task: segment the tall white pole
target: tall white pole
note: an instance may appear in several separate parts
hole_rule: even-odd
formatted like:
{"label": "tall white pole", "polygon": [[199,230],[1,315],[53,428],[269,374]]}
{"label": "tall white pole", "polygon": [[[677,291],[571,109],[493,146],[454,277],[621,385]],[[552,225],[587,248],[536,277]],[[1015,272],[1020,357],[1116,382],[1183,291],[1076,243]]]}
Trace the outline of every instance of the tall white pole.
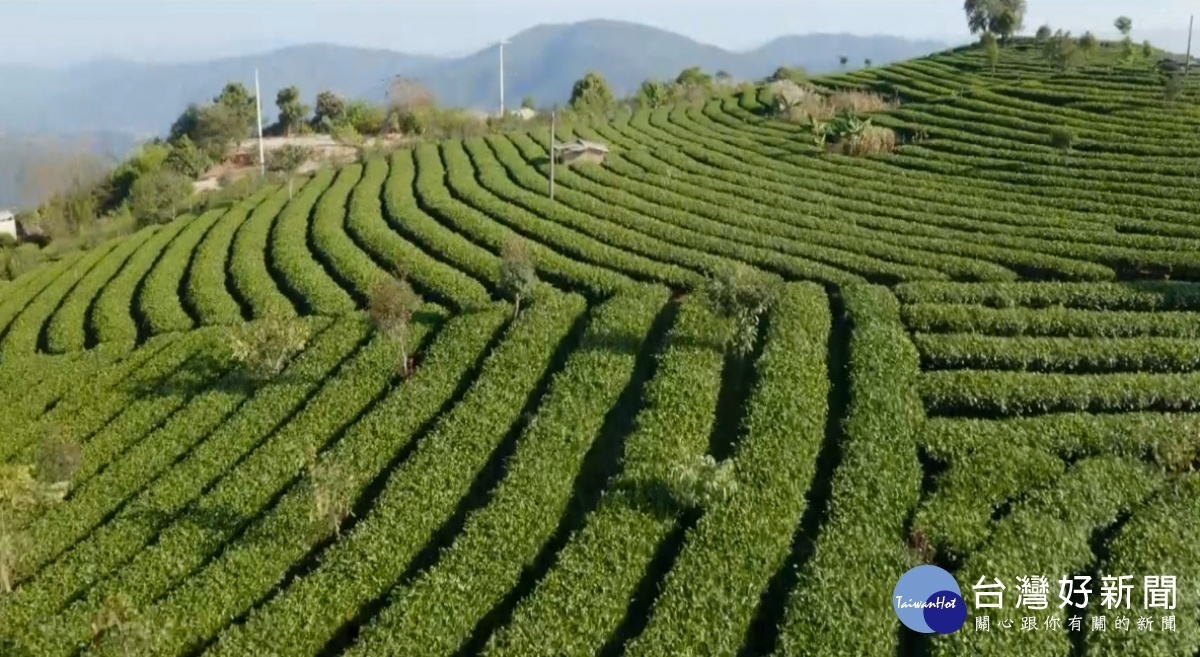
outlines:
{"label": "tall white pole", "polygon": [[505,86],[504,73],[504,49],[505,41],[501,41],[499,45],[499,56],[500,78],[500,116],[502,119],[505,115],[504,88]]}
{"label": "tall white pole", "polygon": [[1187,49],[1185,61],[1185,77],[1190,74],[1191,56],[1191,50],[1193,29],[1194,15],[1192,15],[1189,20],[1189,31]]}
{"label": "tall white pole", "polygon": [[265,176],[265,153],[263,139],[263,132],[261,108],[261,95],[259,81],[259,73],[257,67],[255,70],[255,89],[256,111],[260,161],[260,175]]}

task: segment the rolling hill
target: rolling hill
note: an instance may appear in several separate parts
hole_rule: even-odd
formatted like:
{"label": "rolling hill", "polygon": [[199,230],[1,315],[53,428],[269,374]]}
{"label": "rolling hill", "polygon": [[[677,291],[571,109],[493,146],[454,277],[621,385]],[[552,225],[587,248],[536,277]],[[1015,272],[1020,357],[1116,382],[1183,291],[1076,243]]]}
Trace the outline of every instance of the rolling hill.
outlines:
{"label": "rolling hill", "polygon": [[[1200,648],[1200,81],[1167,102],[1159,75],[1146,63],[1114,65],[1110,48],[1086,65],[1051,70],[1027,40],[1006,47],[995,69],[972,47],[819,79],[822,89],[878,92],[901,103],[871,115],[902,139],[893,152],[855,158],[814,143],[809,129],[764,112],[767,89],[619,116],[615,121],[561,126],[559,137],[601,140],[612,147],[604,165],[556,168],[556,198],[547,198],[549,133],[544,129],[399,149],[389,157],[317,172],[290,199],[285,187],[72,253],[0,286],[0,397],[9,403],[0,457],[6,465],[34,462],[47,435],[81,446],[66,499],[32,513],[20,527],[28,547],[0,601],[0,642],[12,655],[1192,655]],[[950,571],[970,609],[980,580],[1006,584],[1004,606],[950,634],[917,635],[888,607],[899,576],[919,563]],[[1017,577],[1134,576],[1132,612],[1102,607],[1098,580],[1083,607],[1037,611],[1041,632],[1002,628],[1030,613],[1016,606]],[[731,319],[715,314],[702,293],[707,275],[734,266],[776,282],[751,350],[730,350]],[[373,329],[362,310],[387,272],[401,268],[424,301],[404,343]],[[1179,577],[1175,630],[1093,631],[1091,618],[1139,615],[1143,575]],[[288,326],[306,337],[273,375],[249,379],[230,344]],[[503,299],[505,245],[517,236],[528,250],[540,281],[519,313]],[[98,633],[95,619],[130,619]]]}

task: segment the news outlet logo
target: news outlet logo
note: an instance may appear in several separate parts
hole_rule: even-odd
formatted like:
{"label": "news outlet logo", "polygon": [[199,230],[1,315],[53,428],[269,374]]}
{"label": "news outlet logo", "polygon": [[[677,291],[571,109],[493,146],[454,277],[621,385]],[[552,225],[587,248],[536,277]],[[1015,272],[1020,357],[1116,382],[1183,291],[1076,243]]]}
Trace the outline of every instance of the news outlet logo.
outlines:
{"label": "news outlet logo", "polygon": [[926,634],[950,634],[961,628],[966,621],[967,611],[960,587],[952,575],[942,568],[931,565],[922,565],[909,570],[898,580],[893,593],[893,607],[900,621],[909,629]]}

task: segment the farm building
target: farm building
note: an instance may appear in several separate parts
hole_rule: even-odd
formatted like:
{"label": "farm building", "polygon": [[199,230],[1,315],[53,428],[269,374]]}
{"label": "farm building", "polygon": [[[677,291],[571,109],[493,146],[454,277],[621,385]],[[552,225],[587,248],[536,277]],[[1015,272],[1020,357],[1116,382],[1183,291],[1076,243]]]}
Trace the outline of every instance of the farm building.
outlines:
{"label": "farm building", "polygon": [[559,161],[564,164],[569,165],[579,162],[594,164],[601,164],[609,150],[605,145],[599,143],[576,139],[578,140],[554,146],[558,153]]}
{"label": "farm building", "polygon": [[15,214],[9,211],[0,210],[0,234],[7,234],[14,238],[18,238],[18,231]]}

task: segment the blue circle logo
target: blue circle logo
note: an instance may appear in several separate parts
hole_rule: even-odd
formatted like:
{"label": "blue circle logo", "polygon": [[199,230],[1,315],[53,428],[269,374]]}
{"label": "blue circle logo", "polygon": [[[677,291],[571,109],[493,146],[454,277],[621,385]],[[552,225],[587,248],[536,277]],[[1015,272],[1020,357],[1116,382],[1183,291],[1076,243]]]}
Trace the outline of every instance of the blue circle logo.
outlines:
{"label": "blue circle logo", "polygon": [[967,612],[960,588],[952,575],[942,568],[931,565],[923,565],[914,568],[905,573],[896,584],[892,598],[892,605],[900,621],[907,627],[915,631],[927,634],[950,634],[962,627],[966,620]]}

